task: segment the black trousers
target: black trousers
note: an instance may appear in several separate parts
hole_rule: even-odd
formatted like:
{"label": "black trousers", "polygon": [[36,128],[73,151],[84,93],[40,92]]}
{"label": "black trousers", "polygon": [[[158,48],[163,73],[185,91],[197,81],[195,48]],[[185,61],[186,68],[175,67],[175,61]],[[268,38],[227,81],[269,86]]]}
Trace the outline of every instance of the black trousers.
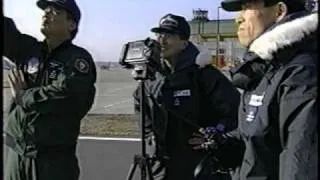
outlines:
{"label": "black trousers", "polygon": [[194,177],[194,171],[197,164],[198,163],[191,163],[195,165],[190,166],[190,159],[186,158],[180,159],[182,158],[173,158],[169,160],[155,160],[152,164],[152,171],[154,176],[152,177],[156,180],[231,180],[231,178],[230,174],[217,174],[205,173],[198,177]]}
{"label": "black trousers", "polygon": [[78,180],[80,171],[77,158],[75,153],[45,153],[43,152],[38,154],[36,158],[25,157],[20,155],[14,151],[10,148],[8,148],[6,160],[4,167],[4,180]]}

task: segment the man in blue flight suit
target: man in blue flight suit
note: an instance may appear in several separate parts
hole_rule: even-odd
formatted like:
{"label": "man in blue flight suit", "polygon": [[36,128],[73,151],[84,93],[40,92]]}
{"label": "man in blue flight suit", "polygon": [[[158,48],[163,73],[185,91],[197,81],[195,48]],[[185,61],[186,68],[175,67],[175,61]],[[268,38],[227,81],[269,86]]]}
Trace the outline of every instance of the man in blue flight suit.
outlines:
{"label": "man in blue flight suit", "polygon": [[80,121],[87,113],[93,104],[95,93],[96,70],[94,62],[89,52],[82,48],[72,44],[73,39],[77,33],[81,14],[75,0],[38,0],[37,6],[45,11],[42,20],[41,31],[45,38],[44,42],[39,42],[35,38],[19,32],[11,18],[4,17],[4,55],[15,62],[17,68],[10,72],[9,77],[13,98],[5,124],[4,130],[5,134],[5,143],[8,148],[4,174],[5,180],[77,180],[79,176],[79,170],[78,161],[75,153],[77,141],[80,129]]}

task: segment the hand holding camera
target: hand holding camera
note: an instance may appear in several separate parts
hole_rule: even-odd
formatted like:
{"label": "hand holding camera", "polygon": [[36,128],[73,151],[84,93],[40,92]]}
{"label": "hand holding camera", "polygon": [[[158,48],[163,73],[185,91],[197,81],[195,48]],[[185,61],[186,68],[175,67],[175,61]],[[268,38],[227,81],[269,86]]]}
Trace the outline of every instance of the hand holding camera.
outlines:
{"label": "hand holding camera", "polygon": [[240,141],[227,135],[224,130],[224,126],[220,124],[216,125],[218,126],[212,127],[200,128],[198,133],[194,133],[192,138],[189,140],[189,144],[193,146],[191,147],[195,150],[205,151],[206,155],[202,159],[195,169],[194,174],[195,177],[199,177],[208,174],[228,173],[232,169],[236,167],[242,158],[243,157],[234,151],[239,151],[238,148],[240,144]]}
{"label": "hand holding camera", "polygon": [[216,150],[219,146],[220,144],[224,144],[224,141],[225,143],[227,137],[226,136],[224,133],[224,126],[220,124],[215,127],[211,127],[201,128],[199,129],[199,133],[194,133],[192,138],[189,140],[189,144],[193,146],[192,148],[195,150],[207,150],[205,151],[212,150]]}
{"label": "hand holding camera", "polygon": [[213,127],[200,128],[198,133],[194,133],[193,137],[189,140],[189,144],[193,146],[191,147],[195,150],[205,151],[206,153],[205,157],[201,161],[195,169],[194,174],[195,177],[201,176],[203,174],[212,173],[210,174],[223,173],[228,173],[232,169],[238,166],[241,162],[243,155],[244,149],[244,145],[242,141],[238,139],[233,137],[227,133],[224,132],[224,126],[219,124],[217,126]]}

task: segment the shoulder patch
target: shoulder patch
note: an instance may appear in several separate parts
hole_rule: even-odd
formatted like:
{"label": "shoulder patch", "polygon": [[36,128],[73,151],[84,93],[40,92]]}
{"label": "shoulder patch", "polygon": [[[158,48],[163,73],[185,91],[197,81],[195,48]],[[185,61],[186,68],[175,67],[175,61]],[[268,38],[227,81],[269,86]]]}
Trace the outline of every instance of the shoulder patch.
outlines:
{"label": "shoulder patch", "polygon": [[89,68],[90,66],[88,62],[84,59],[78,58],[80,59],[76,59],[75,64],[75,69],[82,73],[87,73],[89,72]]}

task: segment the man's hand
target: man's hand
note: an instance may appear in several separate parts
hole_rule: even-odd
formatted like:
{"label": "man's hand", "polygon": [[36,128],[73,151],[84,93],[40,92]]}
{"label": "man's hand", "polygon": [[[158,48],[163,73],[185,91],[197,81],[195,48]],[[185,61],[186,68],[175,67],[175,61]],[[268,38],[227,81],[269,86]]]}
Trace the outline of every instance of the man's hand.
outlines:
{"label": "man's hand", "polygon": [[203,134],[199,133],[194,133],[192,138],[190,139],[189,139],[188,143],[191,145],[194,150],[208,150],[208,149],[213,147],[215,145],[215,141],[212,139],[208,140]]}
{"label": "man's hand", "polygon": [[197,133],[193,133],[193,137],[188,141],[190,145],[192,145],[194,150],[203,150],[216,149],[218,145],[218,142],[223,142],[224,138],[223,131],[224,133],[224,125],[220,124],[216,125],[216,127],[212,126],[211,126],[204,128],[200,128]]}
{"label": "man's hand", "polygon": [[9,83],[11,88],[12,95],[15,100],[19,100],[22,94],[23,90],[27,88],[27,84],[26,82],[22,71],[15,68],[16,69],[11,70],[8,76],[9,79]]}
{"label": "man's hand", "polygon": [[193,135],[191,139],[189,139],[188,143],[191,145],[194,150],[198,150],[203,149],[202,144],[206,143],[205,142],[205,139],[202,134],[198,133],[193,133]]}

